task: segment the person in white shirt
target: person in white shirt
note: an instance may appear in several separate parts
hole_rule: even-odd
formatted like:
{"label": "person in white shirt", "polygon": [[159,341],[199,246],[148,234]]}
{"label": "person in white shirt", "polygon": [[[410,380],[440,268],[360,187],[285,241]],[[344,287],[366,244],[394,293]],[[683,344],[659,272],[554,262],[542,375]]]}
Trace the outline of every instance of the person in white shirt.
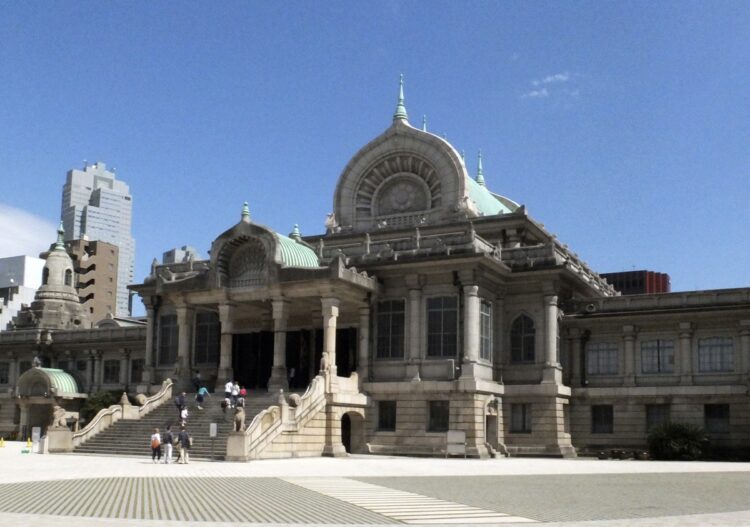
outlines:
{"label": "person in white shirt", "polygon": [[231,393],[233,388],[233,382],[229,380],[228,380],[225,385],[225,398],[228,399],[231,397]]}
{"label": "person in white shirt", "polygon": [[237,399],[239,395],[239,384],[235,381],[232,386],[231,393],[232,408],[235,408],[237,403]]}

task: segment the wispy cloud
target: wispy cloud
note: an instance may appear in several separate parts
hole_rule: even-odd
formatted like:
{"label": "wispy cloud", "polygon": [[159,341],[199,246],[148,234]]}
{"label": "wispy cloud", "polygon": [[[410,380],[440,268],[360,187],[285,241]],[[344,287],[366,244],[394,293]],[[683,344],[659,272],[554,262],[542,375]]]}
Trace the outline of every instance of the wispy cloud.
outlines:
{"label": "wispy cloud", "polygon": [[37,256],[41,252],[48,249],[51,243],[55,241],[57,227],[54,223],[30,213],[4,204],[0,204],[0,258],[21,255]]}
{"label": "wispy cloud", "polygon": [[[574,76],[569,72],[565,71],[544,76],[530,81],[531,89],[522,94],[522,98],[546,98],[550,96],[558,90],[560,86],[572,80]],[[573,91],[565,89],[562,93],[571,94]],[[574,94],[578,95],[578,90],[576,89]]]}

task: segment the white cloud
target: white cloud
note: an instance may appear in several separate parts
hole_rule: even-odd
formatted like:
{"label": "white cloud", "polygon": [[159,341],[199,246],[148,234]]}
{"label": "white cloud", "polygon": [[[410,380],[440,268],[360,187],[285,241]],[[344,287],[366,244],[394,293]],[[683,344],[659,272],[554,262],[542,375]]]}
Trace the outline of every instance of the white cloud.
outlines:
{"label": "white cloud", "polygon": [[21,255],[27,255],[37,257],[39,253],[49,249],[50,244],[55,243],[57,227],[54,223],[30,213],[4,204],[0,204],[0,258]]}
{"label": "white cloud", "polygon": [[546,88],[542,88],[537,90],[533,90],[524,94],[523,95],[524,98],[544,98],[549,96],[549,92]]}
{"label": "white cloud", "polygon": [[536,81],[545,84],[558,83],[562,83],[567,82],[570,78],[570,74],[567,72],[545,76],[541,81]]}

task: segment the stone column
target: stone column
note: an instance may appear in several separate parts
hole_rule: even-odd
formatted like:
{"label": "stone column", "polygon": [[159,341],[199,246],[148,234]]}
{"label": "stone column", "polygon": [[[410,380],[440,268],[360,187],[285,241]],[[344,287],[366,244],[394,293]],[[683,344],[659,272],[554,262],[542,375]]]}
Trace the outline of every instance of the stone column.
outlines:
{"label": "stone column", "polygon": [[419,368],[419,364],[421,357],[421,334],[422,330],[421,317],[422,293],[420,277],[417,275],[407,275],[406,282],[408,288],[408,318],[406,360],[407,365],[405,374],[406,380],[420,380]]}
{"label": "stone column", "polygon": [[125,391],[129,388],[130,380],[130,361],[131,353],[129,349],[124,349],[123,354],[121,359],[120,374],[120,383]]}
{"label": "stone column", "polygon": [[680,384],[692,384],[693,363],[692,344],[693,328],[692,323],[688,322],[679,323],[679,363]]}
{"label": "stone column", "polygon": [[558,308],[557,304],[558,298],[556,295],[544,295],[544,301],[545,323],[544,341],[545,361],[542,383],[555,383],[560,384],[562,381],[561,370],[557,355],[558,351]]}
{"label": "stone column", "polygon": [[93,392],[96,390],[95,381],[95,374],[94,369],[95,363],[94,356],[95,354],[93,350],[88,351],[87,364],[87,369],[86,373],[87,383],[88,384],[87,388],[89,392]]}
{"label": "stone column", "polygon": [[309,339],[308,354],[309,352],[308,375],[310,382],[319,373],[319,360],[316,360],[317,350],[317,326],[319,325],[322,318],[322,312],[318,309],[311,310],[311,323],[312,327],[309,335]]}
{"label": "stone column", "polygon": [[233,305],[228,303],[218,305],[221,332],[220,343],[220,356],[215,391],[217,393],[223,393],[225,383],[229,380],[233,380],[232,353],[233,337],[232,333],[233,329]]}
{"label": "stone column", "polygon": [[623,383],[626,386],[635,386],[635,366],[636,360],[635,353],[635,348],[636,330],[635,326],[629,325],[625,325],[623,328],[623,339],[624,343],[623,362],[624,369],[623,367],[624,376]]}
{"label": "stone column", "polygon": [[280,389],[288,391],[288,383],[286,361],[286,334],[289,311],[289,302],[285,300],[272,300],[272,309],[274,336],[274,349],[273,364],[268,386],[269,391],[276,391]]}
{"label": "stone column", "polygon": [[479,360],[480,334],[480,301],[478,295],[478,285],[468,285],[463,287],[463,294],[464,298],[463,307],[463,334],[464,352],[463,357],[461,378],[471,378],[476,376],[476,367]]}
{"label": "stone column", "polygon": [[505,345],[506,341],[504,309],[504,295],[496,295],[493,304],[493,356],[494,378],[496,382],[503,383],[503,369],[505,362],[504,358],[506,350]]}
{"label": "stone column", "polygon": [[331,376],[331,390],[333,391],[335,387],[337,374],[336,357],[336,333],[340,302],[335,298],[323,298],[321,302],[322,308],[324,339],[323,337],[324,345],[323,351]]}
{"label": "stone column", "polygon": [[102,352],[97,350],[94,354],[94,372],[93,379],[94,391],[98,391],[102,384],[102,377],[103,373],[102,368]]}
{"label": "stone column", "polygon": [[156,326],[155,311],[153,307],[149,305],[146,306],[147,316],[147,321],[145,347],[144,366],[142,376],[142,382],[146,384],[152,383],[154,378],[153,372],[154,362],[154,331]]}
{"label": "stone column", "polygon": [[743,320],[740,320],[739,324],[740,328],[739,335],[740,333],[740,359],[737,370],[743,374],[747,374],[750,373],[750,319]]}
{"label": "stone column", "polygon": [[178,329],[178,343],[177,356],[172,379],[177,386],[177,391],[188,391],[190,387],[190,357],[193,310],[186,306],[177,306],[176,309]]}
{"label": "stone column", "polygon": [[358,335],[359,339],[358,346],[358,366],[357,371],[361,388],[363,383],[369,381],[369,350],[370,328],[370,306],[359,307],[359,328]]}

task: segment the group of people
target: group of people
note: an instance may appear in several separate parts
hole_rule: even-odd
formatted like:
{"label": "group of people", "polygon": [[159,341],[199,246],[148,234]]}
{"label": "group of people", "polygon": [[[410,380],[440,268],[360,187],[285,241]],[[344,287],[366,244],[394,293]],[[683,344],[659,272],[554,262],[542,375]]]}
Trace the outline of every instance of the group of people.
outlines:
{"label": "group of people", "polygon": [[225,398],[221,405],[225,414],[228,407],[229,408],[243,408],[245,405],[245,398],[247,395],[247,390],[243,387],[242,387],[235,381],[228,380],[225,385]]}
{"label": "group of people", "polygon": [[192,438],[184,426],[180,428],[180,432],[176,435],[171,431],[171,425],[167,425],[163,439],[159,431],[159,428],[155,428],[151,438],[152,462],[157,463],[161,462],[162,452],[162,445],[164,445],[166,450],[164,464],[172,463],[173,445],[179,445],[179,456],[177,462],[181,464],[185,464],[189,463],[189,451],[192,444]]}

